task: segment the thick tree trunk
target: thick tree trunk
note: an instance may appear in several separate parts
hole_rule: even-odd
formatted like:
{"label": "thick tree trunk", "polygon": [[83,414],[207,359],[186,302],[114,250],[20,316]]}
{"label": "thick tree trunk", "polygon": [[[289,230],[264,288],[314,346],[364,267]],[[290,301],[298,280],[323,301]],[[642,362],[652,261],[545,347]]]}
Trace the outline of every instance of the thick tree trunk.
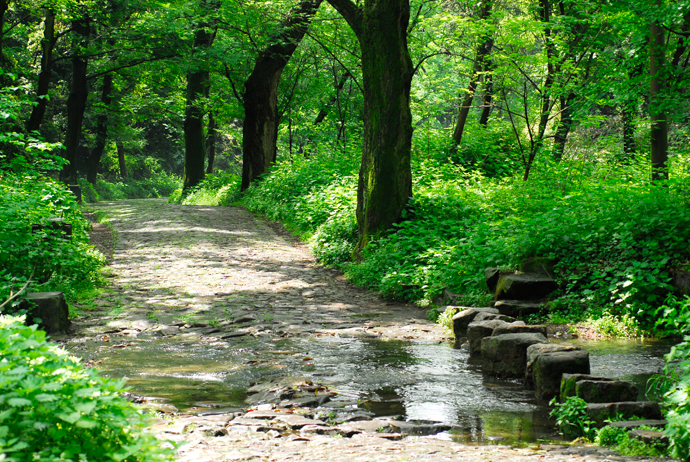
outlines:
{"label": "thick tree trunk", "polygon": [[[654,20],[651,25],[650,56],[650,73],[651,77],[650,94],[651,129],[651,152],[652,180],[661,180],[668,179],[668,123],[666,114],[660,106],[665,80],[665,34],[662,25]],[[661,1],[657,0],[656,6],[661,8]]]}
{"label": "thick tree trunk", "polygon": [[70,84],[70,91],[67,101],[67,128],[64,143],[65,148],[64,155],[69,162],[65,167],[62,173],[62,178],[64,182],[76,183],[78,178],[77,167],[77,155],[81,134],[82,124],[88,96],[87,73],[88,60],[80,55],[82,42],[89,36],[88,18],[77,19],[73,24],[73,28],[77,36],[74,40],[72,52],[72,76]]}
{"label": "thick tree trunk", "polygon": [[282,72],[305,33],[322,0],[302,1],[302,2],[290,12],[280,28],[279,34],[270,41],[270,45],[259,54],[251,74],[245,83],[243,102],[245,113],[243,128],[243,169],[241,191],[246,190],[252,182],[268,171],[276,159],[277,152],[278,118],[277,102],[278,86]]}
{"label": "thick tree trunk", "polygon": [[411,161],[411,145],[412,129],[409,99],[413,69],[407,42],[407,31],[410,14],[409,0],[367,0],[361,9],[349,0],[328,0],[343,15],[358,37],[362,54],[362,67],[364,94],[364,125],[362,162],[359,175],[357,217],[359,228],[359,240],[354,257],[359,257],[361,251],[369,242],[387,231],[402,218],[402,213],[412,194]]}
{"label": "thick tree trunk", "polygon": [[[187,73],[187,98],[184,127],[185,139],[185,164],[183,184],[183,189],[187,190],[195,186],[204,178],[205,168],[205,158],[204,111],[200,104],[200,100],[209,96],[210,78],[209,71],[203,68]],[[214,34],[206,30],[207,24],[202,24],[195,34],[194,46],[195,50],[210,48],[214,39]]]}
{"label": "thick tree trunk", "polygon": [[101,158],[107,143],[107,134],[108,112],[112,99],[111,95],[113,84],[113,79],[112,74],[106,74],[103,79],[103,84],[101,101],[103,105],[103,112],[98,117],[96,131],[96,143],[90,153],[87,174],[87,181],[95,186],[97,180],[97,176]]}
{"label": "thick tree trunk", "polygon": [[120,173],[121,178],[127,178],[127,171],[125,155],[125,151],[123,143],[121,140],[117,140],[116,143]]}
{"label": "thick tree trunk", "polygon": [[212,174],[213,172],[216,152],[216,126],[214,117],[213,112],[209,112],[209,118],[207,128],[207,161],[206,174]]}
{"label": "thick tree trunk", "polygon": [[[474,99],[476,90],[483,70],[486,66],[484,61],[489,54],[493,45],[493,39],[489,36],[484,36],[481,42],[477,47],[475,54],[475,61],[467,90],[464,97],[461,100],[458,118],[452,137],[453,144],[450,152],[455,153],[461,142],[468,115]],[[482,3],[479,19],[483,21],[489,18],[492,8],[493,0],[485,0]]]}
{"label": "thick tree trunk", "polygon": [[38,79],[36,104],[33,109],[26,127],[29,132],[34,131],[39,129],[45,113],[48,101],[47,97],[49,89],[52,70],[52,53],[55,40],[55,34],[54,30],[55,20],[55,11],[47,7],[44,25],[44,37],[41,43],[42,48],[41,69]]}

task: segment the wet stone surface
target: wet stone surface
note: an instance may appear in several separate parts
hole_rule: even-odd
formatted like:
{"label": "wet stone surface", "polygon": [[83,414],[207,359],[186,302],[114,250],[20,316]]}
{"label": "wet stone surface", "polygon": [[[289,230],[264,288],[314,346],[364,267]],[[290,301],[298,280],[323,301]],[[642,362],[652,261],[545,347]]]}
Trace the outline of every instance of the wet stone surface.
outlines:
{"label": "wet stone surface", "polygon": [[[175,206],[158,199],[100,203],[95,207],[107,215],[116,235],[107,275],[111,284],[101,298],[81,308],[82,315],[73,321],[73,334],[55,339],[108,375],[127,378],[135,394],[131,399],[159,411],[162,417],[150,429],[162,439],[184,444],[178,451],[179,461],[396,461],[497,460],[532,461],[631,460],[594,447],[533,445],[522,448],[508,446],[504,436],[487,434],[483,440],[491,446],[458,444],[452,436],[454,430],[471,431],[478,428],[458,417],[450,423],[418,417],[432,413],[440,403],[418,403],[420,409],[404,409],[397,393],[420,394],[425,386],[414,377],[429,376],[425,397],[447,391],[434,389],[462,375],[476,381],[449,391],[467,401],[482,401],[491,411],[497,396],[516,409],[535,407],[514,397],[523,392],[510,384],[502,396],[494,384],[482,382],[477,366],[468,366],[468,353],[450,349],[432,350],[433,346],[449,342],[441,327],[426,320],[423,309],[387,301],[349,284],[336,272],[317,265],[304,244],[239,208]],[[379,396],[367,405],[361,390]],[[438,370],[439,360],[449,365],[446,372]],[[499,417],[494,429],[507,425]],[[371,360],[372,351],[384,359]],[[354,358],[343,368],[341,363],[347,358]],[[446,373],[445,383],[436,379]]]}

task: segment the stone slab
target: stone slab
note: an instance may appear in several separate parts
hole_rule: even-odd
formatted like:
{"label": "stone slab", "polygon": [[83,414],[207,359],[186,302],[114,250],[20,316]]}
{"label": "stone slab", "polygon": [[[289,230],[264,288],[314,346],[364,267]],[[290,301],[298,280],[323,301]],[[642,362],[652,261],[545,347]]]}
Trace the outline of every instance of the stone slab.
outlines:
{"label": "stone slab", "polygon": [[483,338],[481,344],[481,351],[483,371],[486,374],[503,378],[518,379],[523,380],[525,375],[526,365],[527,348],[533,344],[548,343],[547,339],[544,335],[537,333],[518,333],[516,334],[505,334]]}

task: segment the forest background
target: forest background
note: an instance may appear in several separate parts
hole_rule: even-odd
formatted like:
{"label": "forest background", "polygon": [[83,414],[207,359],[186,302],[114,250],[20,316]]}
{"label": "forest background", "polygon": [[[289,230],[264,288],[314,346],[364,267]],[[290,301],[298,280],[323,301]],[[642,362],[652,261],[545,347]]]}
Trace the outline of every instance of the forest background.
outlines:
{"label": "forest background", "polygon": [[[529,257],[546,259],[560,287],[548,310],[531,321],[589,322],[605,335],[687,335],[690,305],[682,282],[690,277],[690,134],[689,123],[690,1],[682,0],[589,1],[585,0],[466,1],[348,0],[276,1],[0,0],[0,264],[0,299],[6,300],[31,281],[31,290],[62,290],[74,298],[96,287],[103,258],[88,245],[86,221],[63,184],[80,184],[87,201],[164,196],[182,204],[239,205],[285,224],[310,242],[320,262],[340,268],[353,282],[426,308],[431,319],[440,315],[439,298],[446,291],[457,295],[456,304],[485,305],[490,301],[483,282],[483,268],[517,269]],[[31,223],[60,216],[73,224],[74,240],[47,239],[46,233],[31,233]]]}

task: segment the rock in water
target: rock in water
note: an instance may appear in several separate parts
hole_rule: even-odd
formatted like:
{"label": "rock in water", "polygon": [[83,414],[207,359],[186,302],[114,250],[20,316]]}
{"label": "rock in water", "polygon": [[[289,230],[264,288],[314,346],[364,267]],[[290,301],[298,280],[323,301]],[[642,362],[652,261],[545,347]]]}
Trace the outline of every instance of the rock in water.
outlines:
{"label": "rock in water", "polygon": [[527,348],[535,344],[548,343],[547,339],[544,335],[537,333],[517,333],[513,334],[505,334],[483,338],[481,344],[482,365],[484,373],[503,378],[524,379],[526,367]]}
{"label": "rock in water", "polygon": [[455,339],[465,338],[467,334],[467,328],[471,322],[473,322],[475,318],[479,313],[486,312],[495,314],[499,314],[498,310],[494,308],[477,308],[472,307],[468,308],[465,308],[455,314],[452,319],[452,326]]}
{"label": "rock in water", "polygon": [[559,351],[544,353],[538,356],[533,366],[533,381],[537,398],[549,400],[559,395],[560,387],[563,373],[573,373],[590,374],[590,369],[589,352],[582,350],[570,350],[568,351]]}

